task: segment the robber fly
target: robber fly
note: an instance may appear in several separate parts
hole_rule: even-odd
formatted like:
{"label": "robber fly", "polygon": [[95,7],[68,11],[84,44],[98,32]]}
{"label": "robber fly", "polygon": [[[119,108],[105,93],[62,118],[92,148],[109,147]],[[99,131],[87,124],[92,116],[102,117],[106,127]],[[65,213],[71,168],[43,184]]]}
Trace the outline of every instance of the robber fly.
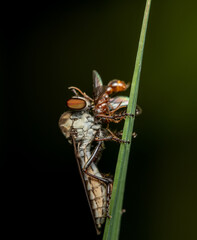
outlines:
{"label": "robber fly", "polygon": [[74,145],[74,150],[79,170],[85,190],[97,233],[98,235],[106,217],[109,217],[109,203],[111,195],[113,180],[100,172],[97,166],[97,163],[101,157],[102,151],[104,147],[104,141],[114,140],[118,142],[129,143],[129,141],[123,140],[115,136],[108,127],[103,129],[103,121],[110,122],[118,122],[125,118],[126,114],[116,114],[116,111],[128,105],[128,97],[118,97],[110,98],[110,95],[114,92],[118,92],[126,90],[129,85],[119,80],[113,80],[105,87],[104,87],[101,79],[97,72],[93,70],[93,86],[94,94],[93,99],[76,87],[69,87],[69,89],[73,91],[74,96],[67,101],[67,105],[70,110],[62,114],[59,121],[59,125],[62,132],[70,143]]}
{"label": "robber fly", "polygon": [[88,97],[80,96],[77,94],[67,101],[67,106],[72,110],[66,112],[60,117],[59,124],[60,128],[65,136],[74,146],[75,154],[79,170],[86,193],[89,204],[95,225],[97,234],[100,234],[100,229],[102,225],[105,221],[105,218],[109,215],[108,211],[109,207],[109,202],[112,189],[112,180],[100,173],[96,165],[96,161],[100,159],[102,150],[104,146],[103,141],[97,142],[95,147],[93,147],[95,137],[102,138],[104,133],[101,127],[101,124],[97,123],[94,118],[90,113],[91,103],[90,99]]}

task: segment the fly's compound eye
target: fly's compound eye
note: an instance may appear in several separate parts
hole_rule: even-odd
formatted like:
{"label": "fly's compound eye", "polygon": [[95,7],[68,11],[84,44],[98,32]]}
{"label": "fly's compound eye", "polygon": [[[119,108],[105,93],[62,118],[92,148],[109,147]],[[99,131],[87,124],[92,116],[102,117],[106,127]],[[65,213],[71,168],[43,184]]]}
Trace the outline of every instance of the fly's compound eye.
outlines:
{"label": "fly's compound eye", "polygon": [[81,98],[72,98],[68,100],[67,103],[68,108],[72,109],[73,110],[85,110],[88,104],[87,104],[86,100],[85,100]]}

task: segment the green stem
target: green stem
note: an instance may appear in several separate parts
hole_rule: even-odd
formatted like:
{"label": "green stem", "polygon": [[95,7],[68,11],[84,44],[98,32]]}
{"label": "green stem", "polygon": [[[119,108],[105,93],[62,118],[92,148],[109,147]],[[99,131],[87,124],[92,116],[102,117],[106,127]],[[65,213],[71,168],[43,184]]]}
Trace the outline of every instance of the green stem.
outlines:
{"label": "green stem", "polygon": [[[112,217],[111,219],[107,219],[106,222],[103,238],[103,240],[117,240],[119,237],[120,228],[121,220],[121,216],[125,184],[128,163],[131,144],[121,144],[118,157],[115,174],[113,188],[112,195],[110,203],[110,213]],[[147,0],[144,15],[141,31],[138,48],[134,71],[131,89],[130,94],[130,98],[127,110],[127,112],[135,114],[138,92],[140,76],[145,40],[147,27],[150,8],[151,0]],[[132,141],[132,134],[134,123],[134,118],[128,116],[125,122],[123,132],[123,137],[121,138]]]}

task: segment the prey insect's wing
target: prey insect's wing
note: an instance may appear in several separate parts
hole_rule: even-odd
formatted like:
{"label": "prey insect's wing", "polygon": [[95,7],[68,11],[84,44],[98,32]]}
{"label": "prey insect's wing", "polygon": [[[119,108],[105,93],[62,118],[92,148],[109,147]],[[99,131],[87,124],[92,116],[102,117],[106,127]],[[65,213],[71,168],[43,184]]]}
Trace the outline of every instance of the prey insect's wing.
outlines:
{"label": "prey insect's wing", "polygon": [[129,98],[130,97],[124,96],[116,96],[118,97],[110,98],[109,101],[109,107],[110,111],[111,111],[117,108],[118,107],[126,107],[128,106]]}
{"label": "prey insect's wing", "polygon": [[93,97],[96,102],[105,91],[107,87],[108,86],[104,86],[102,80],[100,76],[96,70],[93,70]]}
{"label": "prey insect's wing", "polygon": [[[125,96],[116,96],[118,97],[110,98],[109,103],[109,107],[110,111],[112,111],[118,107],[122,108],[123,107],[127,107],[129,102],[129,97]],[[136,107],[136,115],[140,115],[142,113],[142,109],[138,104]]]}
{"label": "prey insect's wing", "polygon": [[96,70],[93,70],[93,86],[94,90],[95,88],[103,86],[103,84],[102,80],[100,76]]}
{"label": "prey insect's wing", "polygon": [[87,198],[91,213],[94,223],[96,231],[98,235],[101,233],[99,229],[97,227],[94,214],[92,208],[90,201],[89,195],[87,189],[84,177],[84,173],[82,172],[81,163],[80,165],[80,160],[77,149],[76,142],[73,136],[70,137],[72,137],[72,141],[73,143],[75,156],[77,163],[80,175],[85,191],[86,196]]}

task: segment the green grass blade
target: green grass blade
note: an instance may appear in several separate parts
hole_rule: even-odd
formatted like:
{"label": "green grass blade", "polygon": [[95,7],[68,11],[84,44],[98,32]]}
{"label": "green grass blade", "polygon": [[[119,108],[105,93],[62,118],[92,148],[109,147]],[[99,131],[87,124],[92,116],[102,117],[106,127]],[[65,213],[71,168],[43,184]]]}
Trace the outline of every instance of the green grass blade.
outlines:
{"label": "green grass blade", "polygon": [[[103,238],[103,240],[117,240],[119,237],[120,226],[121,220],[121,215],[123,199],[127,169],[130,150],[131,144],[121,144],[118,157],[115,174],[113,188],[112,195],[110,203],[110,213],[112,217],[111,219],[107,219],[106,222]],[[127,110],[128,113],[135,113],[136,106],[138,93],[139,84],[141,68],[145,41],[147,27],[150,8],[151,0],[147,0],[144,15],[141,31],[137,54],[134,71],[131,88],[129,104]],[[123,139],[132,141],[131,135],[132,136],[133,127],[134,123],[134,118],[128,116],[125,122],[123,132]]]}

